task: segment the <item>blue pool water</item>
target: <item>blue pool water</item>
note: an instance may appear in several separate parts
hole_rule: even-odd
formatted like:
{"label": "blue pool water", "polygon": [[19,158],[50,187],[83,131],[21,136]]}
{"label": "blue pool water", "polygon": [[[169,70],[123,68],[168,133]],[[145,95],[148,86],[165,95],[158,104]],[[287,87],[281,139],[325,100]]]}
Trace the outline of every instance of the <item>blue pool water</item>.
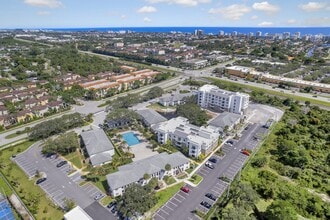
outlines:
{"label": "blue pool water", "polygon": [[132,146],[140,143],[139,139],[135,136],[133,132],[129,132],[125,133],[122,135],[126,143],[130,146]]}
{"label": "blue pool water", "polygon": [[0,202],[0,219],[3,220],[15,220],[15,218],[9,205],[6,200],[4,200]]}

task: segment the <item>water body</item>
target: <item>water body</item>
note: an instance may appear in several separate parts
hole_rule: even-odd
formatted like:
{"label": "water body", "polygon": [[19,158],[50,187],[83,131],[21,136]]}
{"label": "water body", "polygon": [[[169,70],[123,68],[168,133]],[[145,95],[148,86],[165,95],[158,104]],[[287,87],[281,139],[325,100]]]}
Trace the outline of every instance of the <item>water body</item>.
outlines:
{"label": "water body", "polygon": [[239,34],[248,34],[251,32],[255,34],[259,31],[261,31],[263,36],[266,33],[274,35],[274,34],[279,33],[289,32],[292,34],[299,32],[301,33],[301,36],[308,35],[319,35],[321,34],[326,36],[330,36],[330,27],[97,27],[93,28],[45,28],[40,30],[64,31],[71,32],[81,32],[92,31],[105,32],[112,31],[116,32],[121,31],[130,31],[144,33],[142,32],[149,33],[155,32],[158,33],[168,33],[173,32],[190,33],[194,33],[195,30],[202,30],[206,34],[217,34],[221,31],[224,31],[224,33],[230,34],[235,31]]}

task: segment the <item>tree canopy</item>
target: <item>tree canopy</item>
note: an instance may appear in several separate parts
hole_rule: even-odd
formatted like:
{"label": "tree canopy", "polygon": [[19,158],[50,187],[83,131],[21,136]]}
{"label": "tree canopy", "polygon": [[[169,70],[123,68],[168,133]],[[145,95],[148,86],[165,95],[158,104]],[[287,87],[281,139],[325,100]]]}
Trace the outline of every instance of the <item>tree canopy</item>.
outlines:
{"label": "tree canopy", "polygon": [[76,127],[82,126],[84,123],[84,118],[78,113],[72,113],[74,114],[63,115],[62,117],[53,119],[52,120],[48,120],[40,123],[31,128],[29,135],[30,140],[38,140],[47,138],[53,135],[55,135],[63,132]]}
{"label": "tree canopy", "polygon": [[125,216],[136,216],[140,214],[143,214],[149,210],[156,204],[157,200],[154,194],[149,192],[143,186],[134,183],[126,188],[120,202],[119,201],[118,207],[119,211]]}
{"label": "tree canopy", "polygon": [[48,139],[44,144],[42,151],[44,154],[49,153],[58,153],[62,155],[65,155],[74,151],[79,147],[79,143],[77,134],[76,133],[72,131],[61,135],[54,139]]}
{"label": "tree canopy", "polygon": [[197,104],[189,103],[185,103],[187,104],[179,105],[177,108],[177,114],[188,119],[190,123],[195,124],[193,125],[201,126],[206,124],[208,119],[208,116],[205,110],[201,110],[199,106]]}

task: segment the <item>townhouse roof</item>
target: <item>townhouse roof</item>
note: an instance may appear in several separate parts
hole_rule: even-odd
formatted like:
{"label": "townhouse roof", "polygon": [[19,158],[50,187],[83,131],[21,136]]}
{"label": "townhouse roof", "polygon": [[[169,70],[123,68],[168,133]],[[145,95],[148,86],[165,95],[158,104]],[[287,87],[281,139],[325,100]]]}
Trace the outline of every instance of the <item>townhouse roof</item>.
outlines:
{"label": "townhouse roof", "polygon": [[209,123],[210,126],[213,126],[218,128],[223,131],[223,129],[227,126],[233,126],[231,125],[238,123],[236,122],[244,117],[244,116],[237,114],[229,112],[222,112],[224,113],[220,113],[216,118],[212,119]]}
{"label": "townhouse roof", "polygon": [[162,122],[167,121],[167,119],[163,116],[159,114],[159,113],[152,109],[143,109],[135,111],[150,125],[156,124]]}
{"label": "townhouse roof", "polygon": [[171,94],[163,96],[159,98],[159,102],[175,102],[183,100],[183,98],[188,97],[194,95],[191,93],[179,93],[177,94]]}
{"label": "townhouse roof", "polygon": [[97,130],[93,130],[85,131],[80,134],[83,141],[85,145],[87,151],[90,157],[92,165],[98,165],[111,160],[111,156],[113,156],[106,152],[108,152],[114,149],[113,145],[105,133],[102,129],[95,129]]}
{"label": "townhouse roof", "polygon": [[159,154],[125,165],[118,167],[118,172],[110,174],[106,176],[109,187],[113,190],[124,186],[138,181],[143,178],[143,175],[147,173],[149,175],[165,170],[165,165],[170,164],[172,168],[177,167],[184,164],[190,162],[181,152],[177,152],[172,154],[168,154],[167,151]]}

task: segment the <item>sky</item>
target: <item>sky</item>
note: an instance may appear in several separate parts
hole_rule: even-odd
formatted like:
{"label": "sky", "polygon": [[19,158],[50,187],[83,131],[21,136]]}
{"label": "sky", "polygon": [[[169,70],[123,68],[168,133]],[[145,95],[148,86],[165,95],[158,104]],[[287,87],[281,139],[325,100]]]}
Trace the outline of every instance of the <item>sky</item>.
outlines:
{"label": "sky", "polygon": [[0,0],[0,28],[67,28],[90,27],[159,27],[163,26],[172,27],[196,26],[227,27],[330,27],[330,0],[311,1],[299,0],[185,0]]}

